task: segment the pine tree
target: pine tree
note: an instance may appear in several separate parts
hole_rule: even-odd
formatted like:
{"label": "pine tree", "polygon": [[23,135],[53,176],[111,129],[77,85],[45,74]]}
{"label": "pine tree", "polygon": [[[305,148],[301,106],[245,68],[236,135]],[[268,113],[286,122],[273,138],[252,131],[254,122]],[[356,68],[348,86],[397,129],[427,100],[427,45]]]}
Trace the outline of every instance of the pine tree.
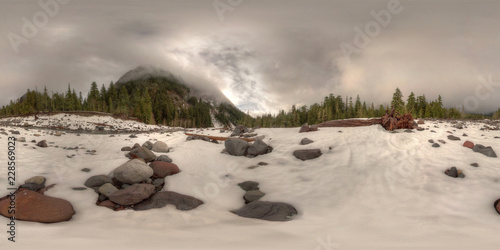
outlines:
{"label": "pine tree", "polygon": [[415,96],[413,92],[411,92],[407,100],[406,111],[410,113],[415,114],[416,110],[416,101]]}
{"label": "pine tree", "polygon": [[401,92],[399,88],[396,88],[394,95],[393,93],[393,98],[391,103],[392,107],[396,110],[397,113],[402,114],[404,113],[404,108],[405,106],[402,98],[403,98],[402,92]]}

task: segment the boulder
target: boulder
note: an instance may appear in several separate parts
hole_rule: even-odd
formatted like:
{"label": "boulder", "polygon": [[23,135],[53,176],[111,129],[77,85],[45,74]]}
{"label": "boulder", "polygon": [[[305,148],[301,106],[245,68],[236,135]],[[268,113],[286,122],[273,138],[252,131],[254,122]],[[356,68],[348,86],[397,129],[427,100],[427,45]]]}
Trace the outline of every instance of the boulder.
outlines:
{"label": "boulder", "polygon": [[319,129],[317,125],[313,125],[309,127],[309,132],[314,132],[319,130],[317,129]]}
{"label": "boulder", "polygon": [[486,147],[480,144],[476,144],[472,149],[475,153],[476,152],[480,153],[489,157],[496,158],[497,156],[495,152],[492,148],[491,146]]}
{"label": "boulder", "polygon": [[155,189],[154,185],[148,184],[134,184],[123,189],[119,190],[108,196],[109,200],[113,201],[115,203],[126,206],[127,205],[133,205],[138,203],[150,197],[154,193]]}
{"label": "boulder", "polygon": [[107,197],[108,197],[115,192],[119,190],[118,189],[110,183],[107,183],[103,185],[98,189],[99,193],[105,195]]}
{"label": "boulder", "polygon": [[114,209],[116,206],[117,205],[113,202],[109,200],[105,200],[105,201],[100,202],[96,205],[100,206],[105,207],[112,209]]}
{"label": "boulder", "polygon": [[225,148],[230,155],[237,156],[243,156],[247,154],[247,151],[249,147],[249,143],[245,141],[244,140],[231,138],[232,139],[227,139],[225,142]]}
{"label": "boulder", "polygon": [[147,162],[151,162],[155,160],[156,159],[156,155],[146,147],[142,146],[134,149],[129,152],[130,156],[135,159],[136,158],[141,158],[145,160]]}
{"label": "boulder", "polygon": [[[33,191],[23,189],[16,192],[16,207],[15,216],[17,220],[47,223],[56,223],[70,220],[75,213],[72,205],[67,201],[62,199],[46,196]],[[0,214],[6,217],[12,217],[9,213],[10,199],[9,197],[0,198]]]}
{"label": "boulder", "polygon": [[149,141],[146,142],[141,146],[147,148],[148,150],[152,150],[153,146],[153,143]]}
{"label": "boulder", "polygon": [[461,170],[457,170],[457,168],[456,167],[452,167],[451,169],[445,171],[445,174],[451,177],[456,178],[464,178],[465,176],[462,172]]}
{"label": "boulder", "polygon": [[40,147],[44,148],[48,147],[46,140],[43,140],[39,142],[36,144],[39,148]]}
{"label": "boulder", "polygon": [[293,152],[293,155],[297,158],[304,161],[314,159],[320,157],[322,154],[320,149],[308,149],[304,150],[297,150]]}
{"label": "boulder", "polygon": [[250,145],[247,151],[248,156],[249,155],[256,156],[266,154],[268,153],[268,150],[269,146],[261,140],[259,139],[258,139],[251,145]]}
{"label": "boulder", "polygon": [[19,187],[20,188],[29,189],[27,190],[35,191],[35,192],[41,189],[45,188],[45,185],[43,185],[35,183],[26,183],[28,184],[24,184]]}
{"label": "boulder", "polygon": [[433,142],[432,147],[437,148],[441,146],[437,143],[434,143]]}
{"label": "boulder", "polygon": [[300,143],[300,145],[307,145],[312,143],[315,142],[307,138],[303,138]]}
{"label": "boulder", "polygon": [[152,148],[152,151],[160,153],[167,153],[169,152],[169,148],[167,144],[161,141],[156,141],[158,142],[155,142]]}
{"label": "boulder", "polygon": [[449,140],[456,141],[460,141],[460,138],[452,135],[449,135],[448,138]]}
{"label": "boulder", "polygon": [[245,126],[241,125],[237,125],[239,126],[236,126],[231,135],[231,137],[239,136],[244,133],[248,131],[248,130]]}
{"label": "boulder", "polygon": [[135,205],[133,209],[136,210],[147,210],[157,208],[161,208],[167,205],[175,205],[176,209],[185,211],[194,209],[203,204],[204,202],[196,198],[189,196],[180,194],[175,192],[167,191],[158,192],[153,195],[148,199],[140,203]]}
{"label": "boulder", "polygon": [[93,176],[88,179],[87,180],[84,185],[87,187],[92,188],[98,188],[107,183],[111,183],[112,181],[108,176],[102,175],[96,175],[98,176]]}
{"label": "boulder", "polygon": [[239,186],[245,191],[259,190],[259,183],[254,181],[244,181],[246,182],[239,183],[238,186]]}
{"label": "boulder", "polygon": [[161,161],[155,161],[151,163],[150,164],[151,169],[152,167],[154,173],[153,176],[155,178],[164,178],[167,176],[173,175],[179,173],[180,171],[177,165],[172,163]]}
{"label": "boulder", "polygon": [[302,125],[299,131],[299,133],[309,132],[310,130],[310,129],[309,125]]}
{"label": "boulder", "polygon": [[133,149],[131,147],[127,146],[126,147],[122,147],[121,150],[122,151],[130,151]]}
{"label": "boulder", "polygon": [[22,142],[20,143],[25,142],[26,142],[26,139],[23,137],[21,137],[17,139],[17,142]]}
{"label": "boulder", "polygon": [[498,214],[499,213],[500,215],[500,199],[496,201],[495,200],[494,206]]}
{"label": "boulder", "polygon": [[474,143],[470,141],[465,141],[463,145],[465,147],[472,149],[474,147]]}
{"label": "boulder", "polygon": [[133,159],[120,166],[113,171],[114,177],[119,181],[123,183],[130,184],[138,183],[143,181],[152,176],[154,172],[152,168],[147,165],[146,163],[139,159]]}
{"label": "boulder", "polygon": [[173,160],[166,155],[162,155],[155,159],[155,161],[169,162],[170,164],[172,161]]}
{"label": "boulder", "polygon": [[255,201],[245,205],[241,208],[232,212],[242,217],[259,219],[271,221],[287,221],[291,220],[293,216],[298,214],[297,210],[291,205],[285,203],[277,202],[259,201]]}
{"label": "boulder", "polygon": [[46,181],[46,178],[42,176],[34,176],[36,177],[32,177],[26,180],[25,183],[26,184],[32,183],[41,185],[45,185]]}
{"label": "boulder", "polygon": [[265,193],[264,193],[259,190],[251,190],[246,192],[243,198],[245,200],[245,204],[256,201],[260,199],[264,196],[265,196]]}

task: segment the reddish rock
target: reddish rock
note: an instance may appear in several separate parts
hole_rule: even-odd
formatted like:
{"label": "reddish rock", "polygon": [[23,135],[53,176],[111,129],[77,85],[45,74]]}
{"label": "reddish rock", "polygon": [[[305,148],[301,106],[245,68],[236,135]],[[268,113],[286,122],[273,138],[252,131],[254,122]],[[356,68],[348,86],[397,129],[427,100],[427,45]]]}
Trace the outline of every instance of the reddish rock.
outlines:
{"label": "reddish rock", "polygon": [[310,128],[308,125],[304,125],[300,128],[299,133],[308,132],[309,132]]}
{"label": "reddish rock", "polygon": [[494,207],[495,206],[497,212],[500,214],[500,199],[498,200],[494,203]]}
{"label": "reddish rock", "polygon": [[419,120],[417,123],[420,125],[421,125],[425,124],[423,120]]}
{"label": "reddish rock", "polygon": [[[62,199],[46,196],[30,190],[23,189],[16,192],[16,211],[15,216],[17,220],[47,223],[56,223],[70,220],[75,213],[75,212],[70,202]],[[0,214],[6,217],[12,217],[9,213],[10,197],[5,197],[0,200]]]}
{"label": "reddish rock", "polygon": [[101,206],[109,208],[114,209],[116,205],[115,203],[109,200],[104,200],[106,201],[101,202],[98,204],[96,205]]}
{"label": "reddish rock", "polygon": [[314,125],[309,127],[309,132],[319,131],[318,130],[318,126]]}
{"label": "reddish rock", "polygon": [[135,184],[126,188],[115,192],[108,197],[108,199],[118,204],[126,206],[136,204],[150,197],[154,193],[155,189],[154,185],[148,184]]}
{"label": "reddish rock", "polygon": [[474,147],[474,143],[470,141],[465,141],[463,145],[465,147],[472,149]]}
{"label": "reddish rock", "polygon": [[159,161],[155,161],[150,164],[151,169],[152,168],[154,172],[153,178],[164,178],[167,176],[176,174],[180,172],[180,171],[177,165],[172,163]]}

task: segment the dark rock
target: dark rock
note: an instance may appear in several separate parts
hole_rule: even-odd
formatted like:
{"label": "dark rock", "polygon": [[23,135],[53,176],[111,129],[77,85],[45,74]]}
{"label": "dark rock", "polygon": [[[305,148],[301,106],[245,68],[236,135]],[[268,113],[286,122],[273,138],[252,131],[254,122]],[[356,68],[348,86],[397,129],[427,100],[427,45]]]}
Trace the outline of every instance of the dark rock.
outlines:
{"label": "dark rock", "polygon": [[317,125],[313,125],[309,127],[309,132],[314,132],[319,130],[319,129]]}
{"label": "dark rock", "polygon": [[492,148],[491,146],[486,147],[480,144],[477,144],[472,148],[474,152],[476,152],[480,153],[489,157],[496,158],[497,156],[495,152]]}
{"label": "dark rock", "polygon": [[315,142],[307,138],[303,138],[300,143],[300,145],[307,145],[312,143]]}
{"label": "dark rock", "polygon": [[305,125],[301,126],[301,127],[299,131],[299,133],[309,132],[310,130],[310,129],[309,125]]}
{"label": "dark rock", "polygon": [[136,204],[150,197],[154,193],[155,189],[154,185],[148,184],[136,184],[117,191],[108,196],[109,200],[121,205],[131,205]]}
{"label": "dark rock", "polygon": [[443,144],[446,144],[446,141],[442,140],[439,140],[437,141]]}
{"label": "dark rock", "polygon": [[254,181],[244,181],[246,182],[239,183],[238,186],[239,186],[245,191],[259,190],[259,183]]}
{"label": "dark rock", "polygon": [[277,202],[255,201],[245,205],[241,208],[232,212],[242,217],[259,219],[271,221],[287,221],[291,220],[293,216],[298,214],[297,210],[291,205],[285,203]]}
{"label": "dark rock", "polygon": [[97,176],[93,176],[88,179],[87,180],[84,185],[87,187],[92,188],[98,188],[107,183],[111,183],[112,181],[108,176],[102,175],[95,175]]}
{"label": "dark rock", "polygon": [[410,129],[407,129],[403,132],[408,133],[412,133],[414,132]]}
{"label": "dark rock", "polygon": [[73,188],[72,189],[72,190],[77,191],[83,191],[88,189],[84,187],[75,187]]}
{"label": "dark rock", "polygon": [[248,156],[249,155],[256,156],[266,154],[268,153],[268,150],[269,146],[260,139],[258,139],[251,145],[250,145],[247,151]]}
{"label": "dark rock", "polygon": [[148,150],[152,150],[153,146],[153,143],[149,141],[148,141],[146,142],[142,145],[142,146],[148,149]]}
{"label": "dark rock", "polygon": [[320,149],[308,149],[304,150],[297,150],[293,152],[293,155],[297,158],[304,161],[314,159],[320,157],[322,154]]}
{"label": "dark rock", "polygon": [[247,128],[246,127],[242,125],[237,125],[239,126],[236,126],[232,134],[231,133],[231,137],[233,137],[238,136],[236,137],[242,136],[240,135],[247,132]]}
{"label": "dark rock", "polygon": [[446,170],[445,173],[447,175],[454,178],[464,178],[465,176],[462,172],[461,170],[457,170],[457,168],[456,167],[452,167],[450,170]]}
{"label": "dark rock", "polygon": [[133,134],[128,137],[130,138],[139,138],[135,135]]}
{"label": "dark rock", "polygon": [[133,209],[138,211],[143,210],[147,210],[157,208],[161,208],[167,205],[173,205],[179,210],[186,211],[194,209],[203,204],[203,201],[193,197],[169,191],[165,191],[161,192],[157,192],[148,199],[134,206]]}
{"label": "dark rock", "polygon": [[498,200],[494,202],[494,207],[498,214],[500,214],[500,199],[498,199]]}
{"label": "dark rock", "polygon": [[40,147],[44,148],[48,147],[46,140],[43,140],[39,142],[36,144],[39,148]]}
{"label": "dark rock", "polygon": [[460,141],[460,138],[452,135],[449,135],[448,138],[449,140],[456,141]]}
{"label": "dark rock", "polygon": [[39,190],[44,188],[46,186],[44,185],[33,183],[26,183],[28,184],[24,184],[19,187],[20,188],[24,188],[32,191],[36,191],[35,192]]}
{"label": "dark rock", "polygon": [[125,146],[127,147],[123,147],[122,146],[121,151],[130,151],[133,149],[131,147]]}
{"label": "dark rock", "polygon": [[[17,220],[47,223],[56,223],[70,220],[75,213],[75,212],[71,204],[67,201],[62,199],[46,196],[33,191],[23,189],[16,192],[16,207],[15,216]],[[10,199],[6,198],[2,198],[0,201],[0,214],[6,217],[12,217],[9,213]]]}
{"label": "dark rock", "polygon": [[259,190],[251,190],[246,192],[243,198],[245,200],[245,204],[247,204],[256,201],[260,199],[264,196],[265,196],[265,193],[264,193]]}
{"label": "dark rock", "polygon": [[419,128],[421,127],[417,128],[417,131],[425,131],[425,128]]}
{"label": "dark rock", "polygon": [[269,165],[269,163],[263,162],[259,162],[258,165],[261,166],[265,166]]}
{"label": "dark rock", "polygon": [[464,133],[463,134],[462,136],[467,137],[468,135]]}
{"label": "dark rock", "polygon": [[20,135],[20,132],[18,131],[12,131],[11,134],[16,135]]}
{"label": "dark rock", "polygon": [[432,144],[432,147],[437,148],[441,146],[437,143],[433,143],[435,144]]}
{"label": "dark rock", "polygon": [[427,141],[430,143],[435,143],[434,140],[431,139]]}
{"label": "dark rock", "polygon": [[477,163],[471,163],[473,164],[469,164],[474,167],[479,167],[479,164]]}
{"label": "dark rock", "polygon": [[235,139],[231,138],[232,139],[227,139],[225,142],[225,148],[230,155],[237,156],[242,156],[246,155],[247,151],[250,146],[249,143],[243,140],[239,139]]}
{"label": "dark rock", "polygon": [[84,172],[88,172],[87,173],[91,171],[92,170],[88,168],[84,168],[80,171]]}

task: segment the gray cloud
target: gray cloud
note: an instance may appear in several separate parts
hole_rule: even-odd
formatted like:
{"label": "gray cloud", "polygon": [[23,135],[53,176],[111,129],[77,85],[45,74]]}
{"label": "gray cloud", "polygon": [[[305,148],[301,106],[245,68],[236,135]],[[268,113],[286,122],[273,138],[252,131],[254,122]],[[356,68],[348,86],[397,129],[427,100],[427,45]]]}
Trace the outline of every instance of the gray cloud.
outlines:
{"label": "gray cloud", "polygon": [[[490,112],[500,107],[500,85],[487,92],[478,77],[492,75],[494,82],[500,82],[500,75],[497,70],[500,65],[500,33],[495,31],[500,24],[500,3],[493,1],[400,1],[401,14],[391,14],[391,21],[357,53],[352,54],[349,62],[340,48],[341,42],[353,45],[357,27],[363,30],[366,24],[375,20],[370,11],[380,12],[388,7],[389,0],[363,1],[318,0],[310,1],[289,0],[259,1],[245,0],[231,11],[224,12],[224,21],[220,20],[211,0],[203,1],[188,0],[180,1],[121,1],[73,0],[60,7],[60,11],[26,44],[21,44],[16,54],[7,37],[10,31],[21,35],[24,17],[29,19],[42,10],[37,1],[6,0],[0,3],[0,87],[0,106],[20,96],[28,89],[48,87],[52,91],[64,91],[68,84],[85,95],[92,81],[107,85],[131,69],[144,64],[161,67],[201,86],[213,86],[220,89],[240,108],[255,113],[275,112],[295,104],[302,105],[321,101],[329,93],[353,96],[359,94],[365,101],[386,104],[396,87],[401,87],[406,98],[410,91],[435,99],[440,93],[448,106],[463,104],[466,97],[479,99],[478,112]],[[480,94],[491,94],[486,98],[477,96],[476,89],[481,89]]]}

